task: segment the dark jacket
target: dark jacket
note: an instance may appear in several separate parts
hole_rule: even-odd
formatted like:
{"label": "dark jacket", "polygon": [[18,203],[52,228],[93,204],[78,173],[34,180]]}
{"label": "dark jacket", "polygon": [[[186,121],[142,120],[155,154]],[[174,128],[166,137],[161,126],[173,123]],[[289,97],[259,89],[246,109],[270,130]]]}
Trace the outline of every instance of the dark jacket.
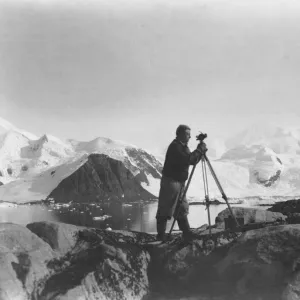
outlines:
{"label": "dark jacket", "polygon": [[169,146],[167,150],[166,156],[162,173],[163,175],[172,179],[176,181],[183,182],[187,180],[188,178],[189,166],[197,163],[201,156],[201,154],[197,149],[191,152],[187,145],[185,145],[175,138]]}

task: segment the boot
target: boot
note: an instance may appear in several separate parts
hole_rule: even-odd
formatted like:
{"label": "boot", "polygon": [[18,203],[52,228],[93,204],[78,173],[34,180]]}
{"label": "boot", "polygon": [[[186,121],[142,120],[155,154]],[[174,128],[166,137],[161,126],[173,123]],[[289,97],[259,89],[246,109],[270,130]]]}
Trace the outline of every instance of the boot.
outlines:
{"label": "boot", "polygon": [[185,242],[189,242],[190,241],[195,237],[198,237],[191,231],[189,223],[187,216],[187,215],[183,216],[182,216],[177,220],[179,228],[182,232],[182,237]]}
{"label": "boot", "polygon": [[166,235],[165,233],[167,224],[167,220],[166,218],[158,217],[157,220],[157,234],[156,239],[160,241],[165,241],[166,239]]}

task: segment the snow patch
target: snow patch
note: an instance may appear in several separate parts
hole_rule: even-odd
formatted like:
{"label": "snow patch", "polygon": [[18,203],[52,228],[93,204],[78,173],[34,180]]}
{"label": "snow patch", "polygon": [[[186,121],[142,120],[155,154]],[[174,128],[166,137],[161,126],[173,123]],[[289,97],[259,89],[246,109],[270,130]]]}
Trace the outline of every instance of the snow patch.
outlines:
{"label": "snow patch", "polygon": [[13,202],[18,203],[26,203],[31,201],[35,201],[45,199],[58,185],[63,179],[69,176],[73,173],[87,161],[88,157],[87,155],[78,155],[73,158],[65,159],[61,164],[54,167],[48,169],[40,173],[35,174],[24,179],[18,179],[1,186],[0,187],[0,200]]}
{"label": "snow patch", "polygon": [[160,185],[160,179],[155,178],[150,174],[146,174],[147,178],[149,182],[149,184],[142,182],[141,184],[143,188],[155,196],[158,197]]}

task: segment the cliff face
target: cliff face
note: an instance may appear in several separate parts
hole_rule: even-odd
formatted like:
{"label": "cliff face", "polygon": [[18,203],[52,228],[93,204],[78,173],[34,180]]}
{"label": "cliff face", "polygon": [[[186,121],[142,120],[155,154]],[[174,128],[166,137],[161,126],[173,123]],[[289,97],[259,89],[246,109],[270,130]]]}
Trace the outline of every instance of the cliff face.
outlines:
{"label": "cliff face", "polygon": [[91,154],[88,158],[87,162],[78,169],[72,174],[60,182],[58,186],[52,191],[48,197],[53,199],[58,202],[67,202],[71,201],[80,202],[94,202],[98,200],[105,200],[112,199],[129,202],[132,201],[153,199],[156,197],[141,186],[142,179],[138,176],[134,176],[125,166],[123,162],[113,159],[106,155],[102,154]]}
{"label": "cliff face", "polygon": [[[136,176],[140,182],[145,182],[143,183],[149,184],[148,180],[147,175],[151,175],[152,177],[156,179],[160,179],[161,177],[162,170],[162,166],[160,162],[152,155],[141,149],[131,148],[127,148],[126,150],[127,154],[130,159],[131,160],[135,162],[136,168],[135,166],[136,172],[138,169],[139,173]],[[129,168],[133,168],[132,164],[130,164]]]}

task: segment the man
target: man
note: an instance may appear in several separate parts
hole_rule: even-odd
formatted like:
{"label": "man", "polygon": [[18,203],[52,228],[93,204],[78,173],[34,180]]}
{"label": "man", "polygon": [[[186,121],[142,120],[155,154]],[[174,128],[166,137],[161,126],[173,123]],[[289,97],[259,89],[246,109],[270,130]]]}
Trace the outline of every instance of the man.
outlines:
{"label": "man", "polygon": [[179,228],[183,233],[183,238],[189,240],[192,236],[187,216],[189,212],[189,205],[185,196],[179,203],[178,201],[184,190],[185,181],[188,180],[189,166],[197,164],[201,159],[203,154],[207,151],[206,144],[203,142],[198,145],[196,150],[190,152],[188,145],[191,136],[190,133],[191,128],[186,125],[179,125],[176,131],[176,137],[168,147],[162,173],[162,177],[160,187],[158,207],[156,216],[157,222],[157,240],[163,241],[167,239],[165,234],[167,223],[173,216],[177,217],[177,220]]}

